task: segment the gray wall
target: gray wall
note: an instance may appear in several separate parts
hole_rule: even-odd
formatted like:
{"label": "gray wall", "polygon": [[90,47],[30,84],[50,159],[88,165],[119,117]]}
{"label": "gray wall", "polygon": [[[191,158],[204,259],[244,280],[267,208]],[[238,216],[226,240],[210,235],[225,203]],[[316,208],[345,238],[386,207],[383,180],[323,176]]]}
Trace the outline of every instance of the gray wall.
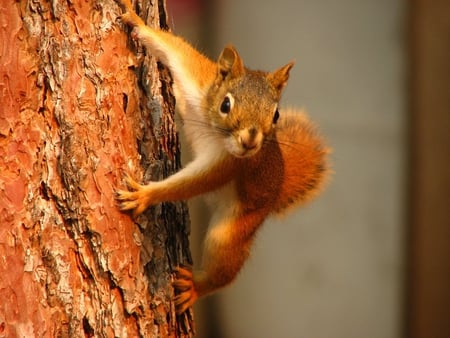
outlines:
{"label": "gray wall", "polygon": [[296,63],[283,99],[284,103],[305,108],[320,127],[334,149],[332,158],[335,174],[326,192],[308,206],[281,220],[267,222],[257,239],[251,259],[234,285],[220,293],[218,309],[223,337],[240,337],[387,338],[396,338],[401,335],[405,216],[406,137],[405,38],[404,34],[405,4],[398,0],[295,1],[291,0],[265,1],[250,0],[244,1],[231,0],[222,2],[219,46],[232,41],[250,68],[273,69],[295,58]]}

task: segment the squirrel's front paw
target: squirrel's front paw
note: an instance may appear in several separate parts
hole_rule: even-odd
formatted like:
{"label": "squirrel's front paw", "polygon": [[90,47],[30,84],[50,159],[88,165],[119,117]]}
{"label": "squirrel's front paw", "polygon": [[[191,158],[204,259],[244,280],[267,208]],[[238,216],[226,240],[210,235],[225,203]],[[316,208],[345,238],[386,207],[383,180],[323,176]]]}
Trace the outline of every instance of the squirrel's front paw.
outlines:
{"label": "squirrel's front paw", "polygon": [[128,190],[116,190],[115,197],[121,210],[133,210],[133,215],[136,216],[140,214],[151,204],[151,200],[150,185],[142,185],[133,180],[132,178],[127,175],[125,178],[126,185],[127,183]]}
{"label": "squirrel's front paw", "polygon": [[198,297],[198,294],[195,289],[193,278],[193,272],[186,268],[182,267],[178,267],[174,269],[175,271],[176,277],[173,283],[173,286],[178,293],[174,300],[176,308],[176,313],[180,314],[186,311],[190,307],[194,304]]}
{"label": "squirrel's front paw", "polygon": [[121,21],[131,26],[139,26],[144,25],[144,23],[140,17],[136,14],[132,8],[131,2],[130,4],[129,1],[120,0],[125,5],[126,9],[126,11],[121,15],[119,17]]}

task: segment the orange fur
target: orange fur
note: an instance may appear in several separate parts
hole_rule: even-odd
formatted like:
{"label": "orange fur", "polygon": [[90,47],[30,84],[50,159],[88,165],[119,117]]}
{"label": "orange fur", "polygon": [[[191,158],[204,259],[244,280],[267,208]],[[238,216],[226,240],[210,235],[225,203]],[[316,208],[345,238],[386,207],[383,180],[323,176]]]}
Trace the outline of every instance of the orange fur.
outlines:
{"label": "orange fur", "polygon": [[144,211],[149,205],[167,201],[183,200],[206,193],[211,193],[214,210],[209,231],[205,240],[202,269],[194,272],[181,266],[175,270],[176,278],[173,285],[178,292],[175,301],[178,313],[183,312],[195,302],[197,298],[213,292],[233,281],[248,257],[255,233],[268,216],[281,213],[291,207],[301,204],[317,194],[323,186],[328,170],[326,159],[328,150],[305,115],[301,112],[290,109],[278,111],[278,103],[289,76],[293,63],[288,64],[271,73],[248,70],[233,46],[226,46],[215,64],[180,38],[169,33],[147,27],[133,10],[128,0],[121,0],[127,11],[122,17],[123,21],[134,27],[138,39],[169,68],[173,75],[178,109],[185,123],[186,134],[194,153],[194,160],[179,172],[162,181],[142,185],[127,177],[128,190],[119,190],[116,195],[122,210],[134,210],[135,215]]}

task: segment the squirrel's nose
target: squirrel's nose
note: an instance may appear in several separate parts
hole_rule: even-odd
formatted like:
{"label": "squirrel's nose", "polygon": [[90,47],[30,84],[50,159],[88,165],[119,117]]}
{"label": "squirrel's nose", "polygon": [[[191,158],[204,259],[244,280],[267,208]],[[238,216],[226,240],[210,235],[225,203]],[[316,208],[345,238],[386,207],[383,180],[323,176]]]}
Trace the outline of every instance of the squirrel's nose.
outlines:
{"label": "squirrel's nose", "polygon": [[239,139],[240,143],[244,149],[249,150],[253,149],[259,146],[260,143],[262,139],[262,135],[255,127],[251,127],[251,128],[241,130],[239,134]]}

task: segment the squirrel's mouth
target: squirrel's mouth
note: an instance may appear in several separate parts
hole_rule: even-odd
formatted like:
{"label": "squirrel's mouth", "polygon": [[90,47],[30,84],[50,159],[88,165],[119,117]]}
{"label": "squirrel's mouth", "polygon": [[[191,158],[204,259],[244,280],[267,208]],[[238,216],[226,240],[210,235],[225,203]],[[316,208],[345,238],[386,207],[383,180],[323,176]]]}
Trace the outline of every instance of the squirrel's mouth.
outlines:
{"label": "squirrel's mouth", "polygon": [[246,158],[254,156],[259,150],[259,148],[256,150],[244,150],[243,152],[239,153],[233,153],[231,154],[238,158]]}

